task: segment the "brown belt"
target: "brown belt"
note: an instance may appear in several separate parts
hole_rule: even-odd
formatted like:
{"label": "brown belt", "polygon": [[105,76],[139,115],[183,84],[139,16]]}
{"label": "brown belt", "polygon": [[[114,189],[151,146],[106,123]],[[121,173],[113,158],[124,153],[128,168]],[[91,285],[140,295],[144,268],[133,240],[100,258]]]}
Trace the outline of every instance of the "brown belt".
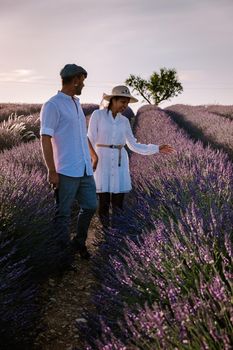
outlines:
{"label": "brown belt", "polygon": [[113,149],[117,149],[119,150],[118,165],[119,166],[121,166],[121,151],[124,146],[124,145],[121,144],[117,145],[112,145],[100,144],[95,145],[98,147],[104,147]]}

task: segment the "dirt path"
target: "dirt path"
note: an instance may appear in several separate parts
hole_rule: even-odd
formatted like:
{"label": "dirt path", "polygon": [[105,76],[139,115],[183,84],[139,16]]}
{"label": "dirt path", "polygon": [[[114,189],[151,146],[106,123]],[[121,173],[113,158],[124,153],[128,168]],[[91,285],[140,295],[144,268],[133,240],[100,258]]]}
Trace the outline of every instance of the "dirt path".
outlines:
{"label": "dirt path", "polygon": [[[35,342],[35,348],[39,350],[84,350],[84,346],[81,341],[75,323],[80,322],[85,322],[85,320],[82,316],[82,311],[85,309],[91,310],[95,308],[91,303],[90,299],[91,291],[95,283],[95,281],[90,268],[90,261],[81,260],[77,253],[74,265],[77,271],[70,271],[65,273],[63,277],[49,280],[44,289],[42,298],[45,304],[43,321],[45,330],[40,333]],[[87,245],[90,252],[95,253],[95,249],[92,244],[99,224],[97,218],[94,218],[90,227]]]}

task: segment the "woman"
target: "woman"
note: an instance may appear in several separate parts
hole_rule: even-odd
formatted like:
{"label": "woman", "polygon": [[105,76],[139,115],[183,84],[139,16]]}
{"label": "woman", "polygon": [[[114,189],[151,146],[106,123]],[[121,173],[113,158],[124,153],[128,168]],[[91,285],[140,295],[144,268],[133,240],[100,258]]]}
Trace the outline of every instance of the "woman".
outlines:
{"label": "woman", "polygon": [[140,154],[147,155],[158,153],[169,153],[173,152],[173,148],[168,145],[162,145],[160,146],[152,144],[147,145],[138,143],[133,134],[131,128],[129,121],[126,117],[122,115],[128,104],[139,101],[131,95],[129,89],[125,86],[117,86],[112,89],[112,94],[104,94],[103,98],[109,102],[108,107],[101,110],[95,110],[90,119],[88,130],[88,137],[98,156],[98,164],[94,174],[97,190],[99,197],[99,214],[100,220],[104,227],[109,227],[109,211],[111,203],[113,216],[118,209],[123,207],[124,194],[131,190],[131,182],[129,168],[128,154],[124,147],[126,145],[133,151]]}

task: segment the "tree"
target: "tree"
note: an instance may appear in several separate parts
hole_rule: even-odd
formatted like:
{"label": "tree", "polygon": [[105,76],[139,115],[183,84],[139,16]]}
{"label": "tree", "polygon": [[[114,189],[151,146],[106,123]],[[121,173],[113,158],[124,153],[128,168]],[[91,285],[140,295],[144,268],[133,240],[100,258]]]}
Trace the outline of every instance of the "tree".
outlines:
{"label": "tree", "polygon": [[147,81],[139,76],[131,75],[129,77],[124,83],[129,86],[146,100],[149,104],[153,104],[157,105],[161,102],[176,96],[182,92],[183,88],[181,84],[178,80],[176,70],[174,69],[161,68],[159,73],[154,72]]}

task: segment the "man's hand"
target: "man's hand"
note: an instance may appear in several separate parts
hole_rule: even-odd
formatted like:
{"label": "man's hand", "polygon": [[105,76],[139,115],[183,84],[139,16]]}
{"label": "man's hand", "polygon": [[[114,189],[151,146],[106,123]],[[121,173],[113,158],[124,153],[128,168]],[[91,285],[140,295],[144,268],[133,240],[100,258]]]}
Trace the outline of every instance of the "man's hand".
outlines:
{"label": "man's hand", "polygon": [[169,145],[163,145],[159,146],[159,153],[167,154],[174,153],[175,151],[175,149]]}
{"label": "man's hand", "polygon": [[93,171],[95,171],[97,167],[98,161],[98,157],[96,153],[92,156],[92,163]]}
{"label": "man's hand", "polygon": [[49,169],[48,174],[48,181],[53,189],[57,189],[59,186],[59,176],[57,172],[55,170],[51,171]]}
{"label": "man's hand", "polygon": [[58,188],[59,182],[59,175],[57,174],[54,162],[53,151],[53,149],[50,135],[42,135],[41,138],[41,143],[43,154],[43,155],[48,172],[47,179],[53,189]]}
{"label": "man's hand", "polygon": [[98,158],[97,154],[94,149],[88,137],[88,142],[90,154],[92,162],[93,171],[95,171],[98,163]]}

